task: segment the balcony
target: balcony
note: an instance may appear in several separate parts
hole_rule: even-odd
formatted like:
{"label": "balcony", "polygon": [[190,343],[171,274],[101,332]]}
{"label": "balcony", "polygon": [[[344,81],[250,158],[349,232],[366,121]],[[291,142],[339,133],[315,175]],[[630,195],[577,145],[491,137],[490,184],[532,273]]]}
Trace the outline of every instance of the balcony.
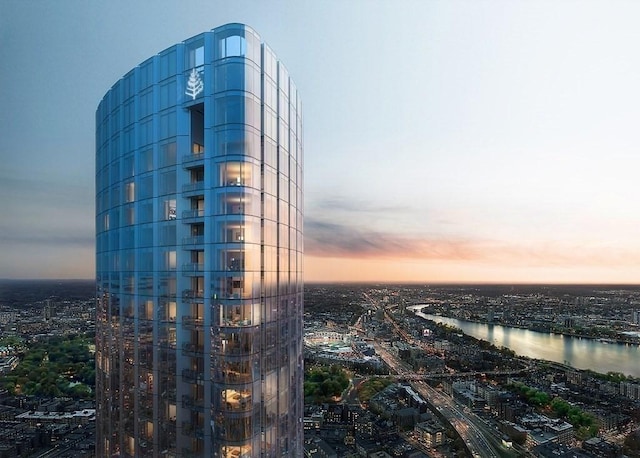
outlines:
{"label": "balcony", "polygon": [[193,384],[201,384],[204,380],[204,374],[201,372],[189,369],[184,369],[182,372],[182,377],[185,382]]}
{"label": "balcony", "polygon": [[182,241],[183,246],[200,246],[204,244],[204,235],[196,235],[198,236],[184,237]]}
{"label": "balcony", "polygon": [[195,425],[194,425],[190,422],[183,422],[182,425],[183,433],[188,436],[193,437],[195,437],[201,439],[204,437],[204,429]]}
{"label": "balcony", "polygon": [[249,383],[253,382],[252,374],[248,373],[243,373],[235,371],[228,369],[223,371],[219,371],[215,372],[215,382],[222,383],[232,383],[236,384],[241,383]]}
{"label": "balcony", "polygon": [[[190,209],[192,210],[187,210],[183,211],[182,216],[183,222],[188,223],[200,222],[204,216],[204,209]],[[188,221],[188,220],[192,220],[193,221]]]}
{"label": "balcony", "polygon": [[183,346],[183,355],[189,357],[194,357],[201,356],[204,352],[204,346],[191,343],[185,343]]}
{"label": "balcony", "polygon": [[242,327],[251,326],[252,324],[251,320],[250,319],[228,318],[222,318],[221,321],[221,326],[224,327]]}
{"label": "balcony", "polygon": [[204,323],[203,317],[183,316],[182,319],[182,323],[184,328],[190,329],[197,330],[203,329]]}
{"label": "balcony", "polygon": [[185,302],[202,302],[204,299],[204,291],[202,290],[198,290],[186,289],[188,290],[183,290],[182,295],[182,300]]}
{"label": "balcony", "polygon": [[204,156],[204,148],[200,151],[195,151],[191,154],[184,155],[182,158],[183,167],[188,168],[200,166],[203,164]]}
{"label": "balcony", "polygon": [[[178,456],[179,456],[183,458],[199,458],[203,455],[200,452],[194,451],[192,449],[184,447],[181,452]],[[176,455],[172,455],[170,456],[174,456]]]}
{"label": "balcony", "polygon": [[197,181],[192,183],[184,184],[182,187],[182,192],[186,194],[190,194],[191,193],[195,194],[202,193],[204,189],[204,181]]}
{"label": "balcony", "polygon": [[202,263],[188,263],[182,265],[182,271],[184,275],[192,276],[193,275],[201,274],[204,270],[204,264]]}
{"label": "balcony", "polygon": [[182,406],[191,410],[200,412],[204,412],[204,399],[198,399],[188,395],[182,395]]}
{"label": "balcony", "polygon": [[233,356],[248,356],[253,352],[251,347],[248,345],[243,345],[238,342],[228,342],[224,345],[223,345],[219,352],[220,355]]}

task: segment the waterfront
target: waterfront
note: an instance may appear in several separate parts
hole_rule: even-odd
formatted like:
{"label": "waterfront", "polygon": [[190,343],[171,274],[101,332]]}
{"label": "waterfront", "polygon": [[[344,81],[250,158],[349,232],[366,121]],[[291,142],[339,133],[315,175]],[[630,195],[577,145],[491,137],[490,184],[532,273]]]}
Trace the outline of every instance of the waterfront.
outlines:
{"label": "waterfront", "polygon": [[[589,369],[602,373],[613,371],[640,378],[640,347],[633,345],[604,342],[592,339],[573,337],[558,334],[537,332],[526,329],[490,324],[479,323],[417,312],[418,316],[437,322],[457,327],[466,334],[489,342],[496,346],[509,348],[519,355],[562,363],[581,369]],[[409,307],[414,310],[420,309],[423,305]]]}

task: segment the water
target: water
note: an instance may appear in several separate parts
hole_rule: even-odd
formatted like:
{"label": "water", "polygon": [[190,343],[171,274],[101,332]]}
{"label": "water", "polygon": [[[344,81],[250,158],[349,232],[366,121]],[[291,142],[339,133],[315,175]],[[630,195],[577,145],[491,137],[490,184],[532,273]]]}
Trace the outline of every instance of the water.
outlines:
{"label": "water", "polygon": [[[581,369],[588,369],[602,373],[613,371],[640,378],[640,347],[636,345],[601,342],[597,340],[566,336],[498,325],[477,323],[418,312],[417,315],[436,322],[454,326],[462,330],[466,334],[490,342],[496,346],[509,348],[519,355],[562,363]],[[418,309],[423,306],[416,306],[410,308]]]}

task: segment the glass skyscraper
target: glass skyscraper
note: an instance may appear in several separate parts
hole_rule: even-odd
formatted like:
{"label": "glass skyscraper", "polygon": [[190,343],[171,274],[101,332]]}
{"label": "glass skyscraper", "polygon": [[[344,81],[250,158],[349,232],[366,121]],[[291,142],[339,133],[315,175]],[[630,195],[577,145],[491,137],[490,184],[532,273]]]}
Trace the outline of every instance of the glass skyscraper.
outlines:
{"label": "glass skyscraper", "polygon": [[299,95],[284,66],[251,27],[230,23],[163,50],[131,70],[106,93],[96,112],[97,356],[97,456],[210,457],[302,457],[303,367],[302,347],[303,269],[302,117]]}

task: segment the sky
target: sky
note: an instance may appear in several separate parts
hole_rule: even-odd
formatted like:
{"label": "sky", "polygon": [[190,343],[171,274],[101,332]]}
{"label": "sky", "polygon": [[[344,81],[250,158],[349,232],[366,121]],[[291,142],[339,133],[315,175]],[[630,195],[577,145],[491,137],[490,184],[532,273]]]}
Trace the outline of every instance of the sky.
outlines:
{"label": "sky", "polygon": [[0,278],[94,278],[95,110],[102,97],[119,78],[147,58],[176,43],[228,22],[243,22],[255,29],[286,65],[303,99],[305,183],[305,281],[375,281],[441,283],[640,283],[640,27],[640,1],[401,0],[247,1],[60,1],[0,0],[0,220]]}

